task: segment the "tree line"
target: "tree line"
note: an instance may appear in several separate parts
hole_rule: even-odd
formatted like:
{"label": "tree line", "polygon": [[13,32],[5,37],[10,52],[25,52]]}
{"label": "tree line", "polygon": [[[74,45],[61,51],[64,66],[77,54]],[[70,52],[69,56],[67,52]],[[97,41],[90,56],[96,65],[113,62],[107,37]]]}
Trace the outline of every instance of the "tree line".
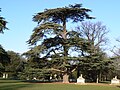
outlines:
{"label": "tree line", "polygon": [[[24,79],[31,80],[35,78],[41,80],[63,80],[64,83],[68,83],[71,79],[75,80],[81,75],[79,74],[83,74],[84,78],[89,82],[96,82],[97,78],[99,81],[103,81],[110,80],[115,75],[119,75],[117,67],[115,67],[117,61],[118,62],[119,61],[119,57],[113,56],[115,57],[108,57],[108,56],[105,52],[103,46],[105,46],[107,41],[108,40],[106,36],[108,32],[108,31],[105,25],[104,25],[100,22],[92,22],[92,19],[96,19],[88,14],[92,10],[82,7],[82,4],[74,4],[76,5],[71,5],[59,8],[50,9],[46,9],[42,12],[38,12],[37,14],[33,16],[33,21],[38,23],[38,24],[34,29],[32,34],[27,42],[30,46],[30,50],[27,51],[21,55],[12,51],[6,51],[1,47],[0,52],[1,73],[5,72],[9,72],[11,76],[11,78]],[[7,23],[2,16],[1,18],[0,16],[0,29],[3,34],[3,30],[7,29],[6,24]],[[68,24],[69,24],[74,28],[72,29],[68,29]],[[75,27],[72,23],[76,23],[80,25]],[[5,56],[1,54],[3,54],[4,51]]]}

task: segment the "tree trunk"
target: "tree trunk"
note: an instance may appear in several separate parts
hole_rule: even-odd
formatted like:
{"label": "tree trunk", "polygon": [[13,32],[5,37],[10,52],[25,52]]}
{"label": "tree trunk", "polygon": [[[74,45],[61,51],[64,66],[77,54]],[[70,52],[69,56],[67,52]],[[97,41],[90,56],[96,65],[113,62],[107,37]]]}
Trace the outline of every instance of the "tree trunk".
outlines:
{"label": "tree trunk", "polygon": [[[67,35],[66,24],[66,19],[67,18],[63,17],[63,28],[62,37],[65,41],[65,43],[67,39]],[[64,43],[63,47],[64,51],[64,60],[63,64],[66,65],[67,61],[66,58],[68,55],[68,50],[66,45]],[[69,76],[67,72],[67,66],[66,68],[65,66],[66,70],[65,69],[66,73],[64,73],[63,78],[63,83],[69,83]]]}
{"label": "tree trunk", "polygon": [[102,81],[102,74],[100,70],[99,78],[100,76],[100,81]]}
{"label": "tree trunk", "polygon": [[99,80],[97,76],[96,82],[97,84]]}
{"label": "tree trunk", "polygon": [[69,76],[66,72],[63,76],[63,83],[69,83]]}

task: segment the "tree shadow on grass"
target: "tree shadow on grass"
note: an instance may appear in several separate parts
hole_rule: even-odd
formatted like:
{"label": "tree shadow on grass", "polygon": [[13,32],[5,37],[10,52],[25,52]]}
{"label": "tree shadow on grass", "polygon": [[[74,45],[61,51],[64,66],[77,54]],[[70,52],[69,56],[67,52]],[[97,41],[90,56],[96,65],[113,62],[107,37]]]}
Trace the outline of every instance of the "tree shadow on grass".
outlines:
{"label": "tree shadow on grass", "polygon": [[0,80],[0,84],[3,83],[19,83],[23,81],[24,80]]}
{"label": "tree shadow on grass", "polygon": [[119,88],[120,88],[120,86],[116,86]]}
{"label": "tree shadow on grass", "polygon": [[8,85],[4,85],[0,86],[0,90],[17,90],[21,88],[27,87],[31,87],[31,84],[18,84],[10,85],[12,84]]}
{"label": "tree shadow on grass", "polygon": [[46,80],[47,81],[39,80],[25,80],[20,82],[32,83],[55,83],[60,82],[58,83],[63,82],[59,80],[59,81],[52,80],[54,81]]}
{"label": "tree shadow on grass", "polygon": [[25,80],[21,82],[33,83],[52,83],[52,81],[45,81],[33,80]]}

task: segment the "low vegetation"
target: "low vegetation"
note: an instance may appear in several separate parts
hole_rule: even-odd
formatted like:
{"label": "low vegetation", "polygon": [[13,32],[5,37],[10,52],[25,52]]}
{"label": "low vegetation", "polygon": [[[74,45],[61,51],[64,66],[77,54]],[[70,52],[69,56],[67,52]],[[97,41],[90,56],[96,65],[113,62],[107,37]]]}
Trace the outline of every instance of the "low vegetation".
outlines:
{"label": "low vegetation", "polygon": [[93,84],[87,85],[88,84],[84,85],[70,84],[56,83],[36,83],[24,82],[20,80],[0,80],[0,90],[49,90],[47,89],[52,90],[120,90],[120,86],[111,85],[103,84],[98,85],[94,84],[93,86]]}

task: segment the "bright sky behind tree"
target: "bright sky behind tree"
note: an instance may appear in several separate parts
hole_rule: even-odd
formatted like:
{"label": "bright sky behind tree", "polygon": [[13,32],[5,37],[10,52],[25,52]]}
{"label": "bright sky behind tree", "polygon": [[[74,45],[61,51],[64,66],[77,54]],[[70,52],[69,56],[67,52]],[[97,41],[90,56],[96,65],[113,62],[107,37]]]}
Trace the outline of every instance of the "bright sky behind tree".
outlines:
{"label": "bright sky behind tree", "polygon": [[11,50],[20,53],[22,53],[28,50],[29,48],[28,44],[26,42],[29,38],[32,33],[32,31],[37,25],[37,23],[32,21],[32,18],[36,13],[44,11],[44,9],[47,9],[67,6],[70,4],[80,3],[83,4],[83,7],[93,10],[91,11],[93,12],[89,13],[92,17],[93,16],[97,18],[93,21],[100,21],[104,24],[102,25],[106,25],[109,31],[109,34],[107,35],[109,39],[108,45],[107,49],[109,50],[112,49],[113,46],[117,44],[118,43],[114,40],[120,37],[119,26],[120,28],[120,0],[1,0],[0,3],[0,8],[2,8],[2,13],[1,11],[0,15],[4,17],[6,21],[8,21],[7,27],[10,29],[3,34],[0,34],[0,43],[6,51],[7,50]]}

